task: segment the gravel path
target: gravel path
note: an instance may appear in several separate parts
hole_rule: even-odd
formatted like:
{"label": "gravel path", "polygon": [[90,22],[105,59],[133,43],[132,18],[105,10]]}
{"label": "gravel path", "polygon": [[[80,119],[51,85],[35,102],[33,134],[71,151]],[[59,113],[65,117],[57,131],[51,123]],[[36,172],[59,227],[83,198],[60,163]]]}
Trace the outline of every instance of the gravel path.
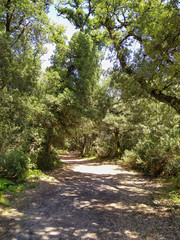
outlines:
{"label": "gravel path", "polygon": [[2,220],[6,226],[1,228],[2,232],[0,239],[7,240],[90,240],[127,240],[131,239],[148,240],[180,240],[180,227],[179,218],[173,215],[169,209],[157,202],[153,202],[152,193],[158,189],[158,185],[144,178],[138,174],[124,169],[116,165],[104,165],[84,159],[78,159],[76,153],[71,153],[62,157],[68,166],[63,170],[56,170],[52,173],[54,177],[48,181],[42,181],[36,189],[30,192],[24,204],[21,204],[8,219],[5,215]]}

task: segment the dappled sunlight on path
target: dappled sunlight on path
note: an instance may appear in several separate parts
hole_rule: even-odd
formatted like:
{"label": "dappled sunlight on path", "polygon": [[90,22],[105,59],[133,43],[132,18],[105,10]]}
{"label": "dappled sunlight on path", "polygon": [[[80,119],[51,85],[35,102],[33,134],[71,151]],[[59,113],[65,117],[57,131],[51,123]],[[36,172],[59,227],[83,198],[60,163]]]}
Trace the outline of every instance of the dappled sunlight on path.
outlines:
{"label": "dappled sunlight on path", "polygon": [[159,203],[154,204],[151,193],[158,189],[158,185],[144,178],[139,174],[126,170],[118,165],[106,164],[101,164],[88,159],[80,159],[77,154],[72,153],[64,155],[63,159],[67,164],[63,171],[59,169],[53,170],[51,181],[41,183],[27,204],[18,208],[20,215],[12,220],[9,219],[11,228],[9,228],[3,240],[82,240],[130,240],[134,239],[141,240],[178,240],[178,225],[167,208]]}

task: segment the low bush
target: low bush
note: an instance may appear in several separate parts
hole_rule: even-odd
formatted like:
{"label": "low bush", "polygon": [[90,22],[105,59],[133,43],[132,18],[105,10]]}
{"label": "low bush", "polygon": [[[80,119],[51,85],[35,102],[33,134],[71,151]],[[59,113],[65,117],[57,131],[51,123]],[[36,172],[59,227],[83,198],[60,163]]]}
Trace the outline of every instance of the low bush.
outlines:
{"label": "low bush", "polygon": [[11,181],[6,179],[0,179],[0,191],[5,189],[6,187],[10,185],[14,185],[14,182]]}
{"label": "low bush", "polygon": [[47,152],[43,150],[40,150],[37,159],[37,165],[38,169],[43,170],[50,170],[54,168],[56,166],[60,164],[60,161],[57,154],[55,153],[47,154]]}
{"label": "low bush", "polygon": [[173,179],[178,179],[179,174],[180,170],[179,144],[177,139],[167,135],[155,136],[150,134],[139,140],[139,141],[133,149],[125,151],[122,157],[124,164],[129,167],[135,168],[140,170],[147,175],[155,177],[160,176],[170,176],[175,178]]}
{"label": "low bush", "polygon": [[3,178],[11,179],[14,178],[18,178],[27,168],[28,170],[28,155],[21,151],[14,151],[9,153],[3,154],[0,155],[0,177]]}
{"label": "low bush", "polygon": [[168,161],[165,167],[165,169],[166,175],[173,176],[179,176],[180,179],[180,156],[171,156],[171,157]]}
{"label": "low bush", "polygon": [[123,166],[124,165],[131,168],[138,169],[139,167],[139,170],[142,166],[142,161],[136,152],[134,151],[125,150],[125,151],[122,157],[123,162]]}
{"label": "low bush", "polygon": [[180,171],[177,175],[172,177],[171,180],[173,184],[174,187],[180,190]]}

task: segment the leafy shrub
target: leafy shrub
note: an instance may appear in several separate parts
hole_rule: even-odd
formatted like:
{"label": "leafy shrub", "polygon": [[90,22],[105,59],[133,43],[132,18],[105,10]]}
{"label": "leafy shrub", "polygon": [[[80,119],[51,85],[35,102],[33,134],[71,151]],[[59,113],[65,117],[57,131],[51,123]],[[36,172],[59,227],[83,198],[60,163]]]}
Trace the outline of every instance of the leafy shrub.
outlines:
{"label": "leafy shrub", "polygon": [[[102,133],[102,135],[98,136],[100,137],[96,139],[96,141],[94,149],[98,156],[103,157],[110,157],[115,156],[117,152],[117,148],[114,137],[111,133],[111,135],[107,135],[107,136]],[[93,152],[92,153],[93,155]]]}
{"label": "leafy shrub", "polygon": [[17,187],[17,191],[20,191],[21,192],[26,190],[26,186],[25,186],[22,184]]}
{"label": "leafy shrub", "polygon": [[142,163],[142,161],[136,152],[134,151],[125,150],[125,151],[122,158],[123,162],[124,165],[128,167],[137,169],[140,168],[140,167]]}
{"label": "leafy shrub", "polygon": [[11,192],[15,192],[17,190],[17,186],[11,185],[6,189],[6,192],[11,193]]}
{"label": "leafy shrub", "polygon": [[0,190],[4,190],[6,187],[10,185],[14,185],[15,184],[11,181],[6,179],[0,179]]}
{"label": "leafy shrub", "polygon": [[180,178],[180,156],[171,156],[171,157],[168,161],[165,167],[166,176],[167,175],[172,176],[176,176],[174,177],[179,176]]}
{"label": "leafy shrub", "polygon": [[58,165],[59,160],[58,157],[56,153],[47,154],[47,152],[43,150],[39,151],[39,152],[37,160],[37,167],[42,170],[49,170],[53,168],[57,165]]}
{"label": "leafy shrub", "polygon": [[18,178],[28,167],[28,155],[21,151],[15,151],[5,154],[1,154],[0,157],[0,177],[3,177],[9,179],[14,178]]}
{"label": "leafy shrub", "polygon": [[177,176],[180,171],[180,166],[179,147],[178,142],[176,137],[166,134],[162,135],[160,132],[155,134],[149,134],[140,139],[139,141],[133,149],[129,151],[125,151],[122,158],[125,165],[138,169],[142,171],[147,175],[155,176],[161,176],[165,175],[170,176]]}
{"label": "leafy shrub", "polygon": [[[22,173],[21,172],[21,176],[20,174],[16,180],[16,183],[19,183],[27,181],[28,172],[26,171]],[[28,166],[29,168],[29,163]]]}
{"label": "leafy shrub", "polygon": [[178,189],[180,189],[180,172],[175,176],[171,177],[171,180],[173,184],[173,188],[174,187]]}
{"label": "leafy shrub", "polygon": [[180,170],[180,163],[178,155],[178,150],[179,148],[177,139],[170,135],[166,134],[162,135],[154,137],[155,136],[150,135],[143,139],[136,145],[135,150],[142,160],[143,167],[146,173],[153,176],[164,175],[176,175]]}
{"label": "leafy shrub", "polygon": [[160,174],[164,171],[164,167],[166,162],[166,158],[163,156],[162,155],[162,149],[157,142],[153,141],[149,138],[145,138],[145,139],[139,141],[135,148],[136,153],[140,156],[141,160],[141,164],[140,168],[144,171],[145,174],[149,175],[156,176]]}

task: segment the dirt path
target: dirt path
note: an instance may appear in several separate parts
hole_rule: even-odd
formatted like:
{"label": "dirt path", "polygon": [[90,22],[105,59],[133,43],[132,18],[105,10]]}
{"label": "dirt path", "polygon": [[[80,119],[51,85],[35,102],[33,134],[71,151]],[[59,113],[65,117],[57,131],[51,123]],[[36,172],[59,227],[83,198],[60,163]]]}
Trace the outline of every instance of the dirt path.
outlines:
{"label": "dirt path", "polygon": [[26,204],[20,206],[8,220],[4,215],[3,221],[6,222],[6,232],[2,233],[5,228],[1,228],[2,232],[0,239],[11,240],[89,240],[127,240],[131,239],[146,240],[180,240],[180,230],[179,217],[173,215],[169,209],[159,203],[154,202],[151,193],[158,189],[158,185],[147,180],[140,175],[122,168],[116,165],[101,165],[85,159],[83,160],[78,158],[76,153],[71,153],[63,156],[63,161],[68,164],[64,171],[57,170],[53,172],[53,179],[48,182],[43,182],[34,190],[31,193]]}

